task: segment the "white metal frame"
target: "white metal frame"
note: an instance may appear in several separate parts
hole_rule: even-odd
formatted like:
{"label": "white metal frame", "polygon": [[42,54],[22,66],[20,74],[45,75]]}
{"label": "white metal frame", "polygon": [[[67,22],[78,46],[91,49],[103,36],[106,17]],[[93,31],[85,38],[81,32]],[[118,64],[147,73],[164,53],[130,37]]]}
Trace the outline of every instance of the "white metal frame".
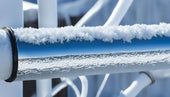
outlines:
{"label": "white metal frame", "polygon": [[[38,0],[39,9],[38,12],[38,24],[40,28],[45,27],[49,28],[48,27],[52,28],[53,27],[57,27],[58,25],[57,9],[57,0]],[[38,80],[36,81],[36,85],[37,97],[51,97],[52,85],[52,80],[50,79],[45,79],[43,80]]]}

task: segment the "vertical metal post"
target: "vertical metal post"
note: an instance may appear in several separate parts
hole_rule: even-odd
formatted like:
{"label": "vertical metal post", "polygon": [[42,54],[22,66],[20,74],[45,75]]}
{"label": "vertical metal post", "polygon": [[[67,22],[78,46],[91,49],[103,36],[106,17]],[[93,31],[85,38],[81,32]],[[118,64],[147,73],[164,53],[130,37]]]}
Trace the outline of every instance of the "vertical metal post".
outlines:
{"label": "vertical metal post", "polygon": [[[57,27],[58,23],[57,18],[58,20],[57,15],[57,0],[38,0],[39,9],[38,12],[38,23],[39,27],[46,27],[48,28]],[[37,80],[36,83],[37,97],[51,97],[51,93],[50,95],[52,88],[52,80],[50,79],[45,79],[41,80]]]}
{"label": "vertical metal post", "polygon": [[[0,28],[1,28],[5,26],[9,26],[13,28],[22,27],[23,27],[23,15],[22,4],[22,0],[0,0]],[[22,82],[17,82],[7,83],[3,81],[0,81],[0,96],[3,97],[23,97],[23,90],[22,86],[23,88]]]}
{"label": "vertical metal post", "polygon": [[41,27],[50,28],[57,27],[58,25],[57,18],[58,20],[57,15],[57,0],[38,0],[39,9],[38,12],[38,23],[39,27],[43,28]]}

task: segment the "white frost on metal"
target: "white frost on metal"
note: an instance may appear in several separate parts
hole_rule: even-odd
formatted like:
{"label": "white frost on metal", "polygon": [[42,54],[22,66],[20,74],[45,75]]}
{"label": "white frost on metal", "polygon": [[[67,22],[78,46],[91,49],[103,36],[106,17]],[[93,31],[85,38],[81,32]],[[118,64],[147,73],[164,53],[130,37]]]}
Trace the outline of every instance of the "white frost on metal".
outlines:
{"label": "white frost on metal", "polygon": [[160,25],[153,25],[137,24],[130,26],[129,25],[125,26],[113,26],[105,27],[101,26],[95,27],[75,27],[71,26],[60,28],[42,28],[38,29],[30,28],[22,28],[14,29],[16,37],[19,41],[36,44],[42,44],[47,42],[52,43],[56,43],[60,42],[61,43],[64,41],[76,40],[79,41],[84,40],[88,41],[92,41],[96,39],[101,40],[105,42],[112,42],[115,40],[122,40],[127,42],[131,42],[132,39],[144,39],[144,40],[159,36],[161,37],[163,36],[170,37],[170,24],[162,23],[158,24]]}
{"label": "white frost on metal", "polygon": [[165,69],[170,68],[170,51],[149,51],[145,52],[139,52],[121,53],[101,54],[80,55],[73,55],[56,57],[52,57],[25,59],[20,59],[19,64],[18,74],[16,80],[30,80],[34,79],[53,78],[65,77],[74,76],[86,75],[99,74],[112,73],[131,72],[135,72],[139,71],[148,70]]}

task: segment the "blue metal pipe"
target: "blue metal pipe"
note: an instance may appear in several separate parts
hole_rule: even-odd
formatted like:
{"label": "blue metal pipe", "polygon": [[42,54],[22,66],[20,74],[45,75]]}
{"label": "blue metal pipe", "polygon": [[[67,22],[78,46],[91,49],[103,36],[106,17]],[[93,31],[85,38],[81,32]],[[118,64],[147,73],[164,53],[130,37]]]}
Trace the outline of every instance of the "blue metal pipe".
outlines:
{"label": "blue metal pipe", "polygon": [[122,40],[116,40],[112,42],[104,42],[100,40],[88,41],[82,40],[84,41],[77,41],[73,40],[68,42],[64,41],[63,43],[50,43],[38,44],[34,44],[23,42],[17,41],[18,50],[20,58],[25,58],[44,57],[55,56],[72,55],[91,54],[96,54],[122,52],[131,52],[142,51],[146,51],[165,50],[170,50],[170,37],[154,37],[151,39],[147,40],[141,39],[143,40],[135,39],[134,39],[130,42],[132,43],[126,42],[125,42]]}
{"label": "blue metal pipe", "polygon": [[[169,32],[165,30],[160,27],[160,30],[158,28],[155,32],[147,33],[152,35],[152,38],[150,39],[144,36],[140,39],[134,38],[129,42],[123,40],[125,37],[124,33],[128,35],[127,32],[120,33],[122,31],[114,32],[118,34],[122,34],[120,38],[121,40],[114,40],[115,35],[113,38],[113,42],[104,42],[105,38],[108,37],[111,39],[108,35],[105,36],[100,39],[101,36],[96,35],[99,29],[95,30],[95,34],[92,29],[83,30],[86,28],[76,30],[76,28],[64,29],[66,28],[56,29],[45,29],[46,31],[44,33],[44,29],[22,29],[22,31],[16,34],[18,51],[19,53],[19,66],[16,81],[26,80],[30,80],[50,78],[66,77],[75,76],[87,75],[100,74],[111,73],[134,72],[151,70],[166,69],[170,68],[170,41]],[[25,33],[24,36],[18,36],[23,33],[31,31],[32,30],[31,34],[35,34],[32,39],[30,34],[28,41]],[[68,32],[75,31],[77,33],[73,33],[76,36],[67,36]],[[143,31],[147,34],[146,32],[150,31],[149,27],[146,31],[144,26]],[[54,38],[49,31],[53,31],[54,34],[56,34]],[[138,31],[138,30],[130,28],[128,31]],[[164,30],[165,34],[161,34],[157,31],[161,31]],[[62,35],[62,31],[67,31],[60,37],[57,35]],[[136,34],[139,34],[133,37],[139,37],[141,32]],[[95,40],[91,41],[89,37],[92,37]],[[100,31],[99,35],[106,35],[101,32]],[[82,31],[81,34],[76,34],[80,31]],[[87,33],[84,31],[87,31],[89,35],[86,36]],[[45,33],[49,30],[48,34]],[[113,34],[114,31],[110,30]],[[89,34],[91,31],[93,34]],[[64,42],[61,42],[63,38]],[[53,40],[55,42],[49,42]],[[69,42],[68,40],[64,38],[68,38]],[[42,36],[40,36],[42,32]],[[39,38],[36,40],[34,39]],[[59,39],[59,41],[56,40]]]}

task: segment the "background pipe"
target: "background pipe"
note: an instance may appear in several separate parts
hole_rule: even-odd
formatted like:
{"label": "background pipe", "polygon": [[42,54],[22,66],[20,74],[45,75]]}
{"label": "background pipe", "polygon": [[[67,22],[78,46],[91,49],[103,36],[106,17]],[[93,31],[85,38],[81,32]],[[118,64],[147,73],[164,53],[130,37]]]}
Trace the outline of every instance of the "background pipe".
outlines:
{"label": "background pipe", "polygon": [[166,70],[157,70],[144,72],[140,72],[140,74],[138,78],[134,81],[133,82],[124,92],[123,90],[119,96],[120,97],[136,97],[139,92],[140,92],[146,87],[153,83],[157,80],[170,77],[169,69],[164,69]]}
{"label": "background pipe", "polygon": [[[66,81],[66,80],[69,80],[70,83],[71,81],[72,85],[74,84],[72,80],[73,80],[77,79],[72,77],[70,78],[65,78],[67,79],[65,80],[64,81],[65,77],[64,79],[62,78],[61,77],[62,82],[58,84],[52,89],[51,94],[53,96],[54,96],[60,92],[61,90],[65,88],[69,85]],[[77,96],[79,95],[80,97],[80,93],[78,89],[79,88],[75,88],[73,89],[73,87],[71,86],[73,90],[74,90],[75,94],[79,94]],[[74,87],[76,87],[75,84]]]}
{"label": "background pipe", "polygon": [[81,18],[75,26],[84,26],[86,23],[87,22],[91,19],[89,18],[95,17],[96,14],[100,12],[99,11],[103,8],[103,6],[107,4],[105,3],[109,1],[107,0],[97,0],[96,2],[90,10]]}
{"label": "background pipe", "polygon": [[[71,86],[71,87],[74,91],[76,95],[76,97],[81,97],[80,91],[79,90],[75,84],[74,85],[73,81],[67,78],[63,78],[62,80],[65,80],[68,85]],[[85,95],[84,97],[86,97]]]}
{"label": "background pipe", "polygon": [[[58,26],[57,9],[57,0],[38,0],[39,9],[38,12],[38,22],[39,28],[46,27],[46,28],[51,27],[56,27]],[[52,86],[52,80],[50,79],[44,79],[42,80],[38,80],[36,81],[37,97],[46,97],[46,96],[50,97],[51,96],[50,92],[51,94]]]}
{"label": "background pipe", "polygon": [[152,81],[147,75],[142,73],[143,74],[140,74],[138,78],[134,81],[133,82],[126,90],[121,92],[121,94],[117,97],[136,97],[139,92],[147,86],[152,83]]}
{"label": "background pipe", "polygon": [[133,1],[134,0],[119,0],[111,15],[104,25],[104,26],[111,25],[119,25],[119,24],[126,13],[131,5]]}

